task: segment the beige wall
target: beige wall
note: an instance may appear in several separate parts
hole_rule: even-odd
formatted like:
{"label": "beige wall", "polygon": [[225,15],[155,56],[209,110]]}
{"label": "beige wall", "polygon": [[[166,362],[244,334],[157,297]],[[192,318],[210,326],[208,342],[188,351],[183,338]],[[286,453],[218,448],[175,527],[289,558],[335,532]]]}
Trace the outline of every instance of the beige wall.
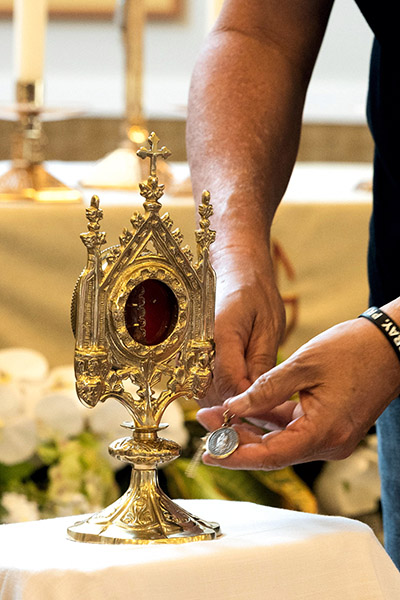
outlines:
{"label": "beige wall", "polygon": [[[96,160],[118,147],[122,134],[122,121],[115,118],[82,118],[56,122],[47,122],[44,126],[48,139],[46,159],[69,160]],[[373,144],[367,127],[362,125],[311,124],[305,123],[303,130],[298,158],[302,161],[365,162],[372,162]],[[186,160],[185,141],[185,120],[152,119],[148,124],[149,130],[156,130],[159,137],[173,149],[173,160],[178,161]],[[15,123],[6,121],[0,121],[0,160],[10,159],[10,139]]]}

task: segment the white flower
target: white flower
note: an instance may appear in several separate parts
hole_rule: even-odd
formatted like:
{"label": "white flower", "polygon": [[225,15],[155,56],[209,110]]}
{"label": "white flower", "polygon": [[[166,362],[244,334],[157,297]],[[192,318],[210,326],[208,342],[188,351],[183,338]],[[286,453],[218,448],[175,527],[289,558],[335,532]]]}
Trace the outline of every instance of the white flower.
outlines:
{"label": "white flower", "polygon": [[0,350],[0,379],[3,378],[4,380],[17,386],[23,396],[24,404],[24,412],[28,412],[42,393],[43,385],[48,373],[48,363],[45,357],[40,353],[36,351],[24,348],[9,348]]}
{"label": "white flower", "polygon": [[16,417],[23,411],[23,397],[18,387],[12,383],[0,383],[0,422],[4,422]]}
{"label": "white flower", "polygon": [[178,401],[175,401],[169,404],[163,415],[162,422],[168,423],[169,427],[165,431],[163,436],[173,440],[179,444],[183,449],[189,441],[189,432],[185,426],[184,417],[184,413],[182,408]]}
{"label": "white flower", "polygon": [[40,438],[45,440],[52,439],[67,439],[82,432],[84,428],[84,419],[75,393],[68,391],[62,391],[47,394],[40,398],[35,407],[34,412]]}
{"label": "white flower", "polygon": [[0,372],[4,374],[14,381],[31,382],[42,382],[48,374],[48,363],[45,357],[40,352],[25,348],[8,348],[0,350]]}
{"label": "white flower", "polygon": [[110,456],[108,449],[109,444],[117,439],[125,437],[130,434],[129,430],[124,429],[120,426],[124,421],[129,420],[129,415],[126,409],[117,401],[110,398],[103,403],[96,405],[93,409],[87,410],[87,422],[90,429],[96,436],[100,444],[100,450],[102,455],[114,470],[118,470],[126,466],[126,464]]}
{"label": "white flower", "polygon": [[103,403],[99,404],[92,409],[87,410],[87,421],[92,432],[98,436],[105,437],[110,441],[122,437],[126,435],[125,431],[121,427],[122,422],[129,420],[129,415],[126,409],[116,400],[110,398]]}
{"label": "white flower", "polygon": [[18,388],[13,384],[0,384],[0,462],[7,465],[17,464],[28,460],[34,455],[37,442],[36,426],[34,420],[23,412],[23,402],[21,394]]}
{"label": "white flower", "polygon": [[8,512],[4,519],[4,523],[12,523],[32,521],[41,519],[38,508],[35,502],[29,501],[24,495],[12,492],[5,492],[2,497],[2,506]]}
{"label": "white flower", "polygon": [[12,465],[27,461],[34,455],[37,442],[35,423],[30,419],[26,417],[22,417],[0,426],[0,462],[6,465]]}
{"label": "white flower", "polygon": [[54,367],[50,372],[46,382],[45,387],[46,391],[55,391],[66,390],[75,391],[75,380],[74,367],[71,365],[63,365],[65,366]]}
{"label": "white flower", "polygon": [[378,469],[378,460],[374,436],[368,436],[366,445],[360,445],[347,460],[327,462],[315,483],[315,491],[322,510],[326,513],[352,517],[373,513],[377,510],[380,497],[380,481]]}
{"label": "white flower", "polygon": [[76,492],[74,493],[66,493],[57,499],[54,506],[53,516],[59,517],[82,514],[100,510],[101,507],[97,506],[91,506],[87,498],[81,493]]}

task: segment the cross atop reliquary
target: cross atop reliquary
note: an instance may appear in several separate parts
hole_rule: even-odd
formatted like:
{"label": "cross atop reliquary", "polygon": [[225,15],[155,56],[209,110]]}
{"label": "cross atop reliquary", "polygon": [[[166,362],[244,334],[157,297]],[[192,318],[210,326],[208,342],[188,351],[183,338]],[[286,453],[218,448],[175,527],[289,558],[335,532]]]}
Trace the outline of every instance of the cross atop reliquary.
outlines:
{"label": "cross atop reliquary", "polygon": [[199,399],[205,394],[211,382],[214,354],[213,334],[214,328],[215,278],[209,259],[209,247],[216,235],[209,227],[212,210],[209,193],[204,191],[199,209],[201,226],[196,232],[198,255],[196,263],[188,246],[181,247],[183,239],[179,229],[174,229],[169,213],[159,216],[164,186],[158,184],[157,158],[167,159],[171,152],[165,147],[158,149],[159,138],[153,133],[148,138],[149,148],[141,147],[138,152],[140,158],[150,158],[150,173],[145,183],[140,183],[140,194],[144,199],[145,214],[135,213],[131,219],[132,230],[123,229],[118,244],[102,250],[106,234],[100,231],[101,210],[98,197],[94,196],[87,211],[88,231],[80,235],[87,251],[87,263],[77,283],[73,299],[72,318],[75,337],[75,369],[77,394],[82,403],[90,409],[99,403],[113,399],[119,402],[128,410],[131,420],[122,424],[131,434],[110,444],[109,449],[112,456],[132,465],[132,479],[128,491],[114,504],[68,530],[73,539],[106,543],[132,543],[177,542],[214,538],[218,530],[218,525],[207,523],[187,513],[173,502],[160,490],[157,480],[157,467],[179,457],[180,450],[176,442],[158,437],[158,432],[167,426],[160,422],[165,409],[173,400],[189,398]]}
{"label": "cross atop reliquary", "polygon": [[159,151],[158,148],[159,137],[153,132],[148,136],[149,148],[143,146],[136,152],[141,159],[150,158],[150,173],[146,183],[139,183],[140,194],[147,200],[144,204],[146,210],[158,210],[162,206],[158,202],[159,198],[163,195],[165,185],[158,185],[157,168],[157,159],[160,158],[166,159],[172,154],[164,145]]}

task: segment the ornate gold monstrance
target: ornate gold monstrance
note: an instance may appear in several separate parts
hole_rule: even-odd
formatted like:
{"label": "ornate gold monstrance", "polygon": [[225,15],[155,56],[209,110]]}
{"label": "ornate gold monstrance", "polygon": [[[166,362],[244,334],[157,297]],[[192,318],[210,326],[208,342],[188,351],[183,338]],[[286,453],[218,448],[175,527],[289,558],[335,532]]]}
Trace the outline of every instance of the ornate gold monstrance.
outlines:
{"label": "ornate gold monstrance", "polygon": [[[182,235],[178,229],[172,230],[172,222],[168,214],[159,215],[164,186],[159,184],[156,169],[157,158],[166,158],[171,154],[166,147],[157,148],[159,139],[153,132],[148,138],[149,148],[141,147],[137,154],[142,158],[150,157],[150,175],[145,183],[140,184],[140,193],[144,198],[145,215],[136,213],[131,217],[132,231],[124,229],[120,238],[120,244],[101,250],[106,240],[99,224],[103,214],[95,195],[87,211],[88,231],[80,236],[87,249],[87,264],[79,279],[74,293],[72,317],[76,341],[75,354],[76,387],[79,398],[84,405],[90,408],[111,398],[117,399],[128,411],[132,421],[123,423],[131,434],[110,444],[109,451],[116,458],[132,465],[131,483],[125,494],[110,506],[69,528],[68,534],[78,541],[108,543],[177,543],[215,538],[220,527],[191,515],[169,498],[158,486],[157,468],[177,458],[180,453],[180,446],[173,441],[158,437],[158,431],[168,426],[160,421],[167,406],[175,399],[193,397],[199,400],[205,393],[212,378],[215,276],[209,261],[209,247],[215,238],[215,232],[208,227],[212,211],[209,193],[204,191],[199,209],[200,229],[196,231],[198,255],[196,264],[188,247],[181,247]],[[129,380],[137,393],[126,392],[123,384]]]}

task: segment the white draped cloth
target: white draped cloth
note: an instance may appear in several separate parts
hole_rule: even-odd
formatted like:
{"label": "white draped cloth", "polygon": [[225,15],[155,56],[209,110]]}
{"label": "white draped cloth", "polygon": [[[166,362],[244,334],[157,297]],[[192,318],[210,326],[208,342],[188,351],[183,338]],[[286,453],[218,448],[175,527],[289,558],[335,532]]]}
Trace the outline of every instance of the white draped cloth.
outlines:
{"label": "white draped cloth", "polygon": [[223,535],[215,540],[183,544],[121,545],[86,544],[67,539],[66,529],[79,518],[72,517],[0,526],[0,600],[70,600],[78,597],[87,600],[148,600],[158,598],[165,600],[250,600],[261,598],[272,600],[398,600],[400,596],[400,574],[369,527],[362,523],[345,518],[306,514],[246,503],[210,500],[180,500],[180,505],[200,517],[220,523]]}

